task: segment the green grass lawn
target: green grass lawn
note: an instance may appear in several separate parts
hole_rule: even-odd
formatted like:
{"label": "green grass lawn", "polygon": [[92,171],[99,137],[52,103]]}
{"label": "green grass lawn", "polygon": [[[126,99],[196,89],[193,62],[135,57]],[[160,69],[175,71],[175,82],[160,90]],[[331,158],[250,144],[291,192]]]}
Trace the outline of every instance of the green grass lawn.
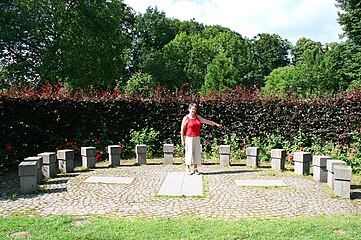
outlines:
{"label": "green grass lawn", "polygon": [[361,216],[339,216],[327,217],[323,216],[313,217],[270,219],[212,220],[201,218],[190,217],[178,218],[163,218],[151,219],[139,218],[133,219],[110,217],[78,217],[62,216],[40,217],[14,216],[16,217],[0,218],[0,239],[94,239],[183,239],[284,239],[361,239]]}

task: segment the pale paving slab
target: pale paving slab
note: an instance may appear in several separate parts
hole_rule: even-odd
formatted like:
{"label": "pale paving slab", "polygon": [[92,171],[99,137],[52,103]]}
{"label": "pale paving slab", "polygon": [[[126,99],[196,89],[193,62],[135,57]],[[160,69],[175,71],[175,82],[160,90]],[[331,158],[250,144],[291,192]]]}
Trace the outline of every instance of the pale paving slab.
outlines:
{"label": "pale paving slab", "polygon": [[92,176],[83,181],[87,183],[97,183],[114,184],[130,184],[133,182],[134,178],[126,177],[117,177],[99,176],[101,177],[96,176]]}
{"label": "pale paving slab", "polygon": [[235,180],[236,185],[239,186],[252,186],[269,187],[286,186],[288,185],[283,181],[281,180]]}
{"label": "pale paving slab", "polygon": [[163,182],[158,193],[158,195],[174,196],[199,196],[203,195],[203,187],[202,176],[200,175],[189,175],[182,172],[169,172]]}

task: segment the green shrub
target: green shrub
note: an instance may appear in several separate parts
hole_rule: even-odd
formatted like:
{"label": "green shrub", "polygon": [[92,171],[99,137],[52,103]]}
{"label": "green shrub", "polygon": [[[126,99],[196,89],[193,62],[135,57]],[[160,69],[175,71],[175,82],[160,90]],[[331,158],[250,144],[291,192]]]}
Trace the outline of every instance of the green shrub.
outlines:
{"label": "green shrub", "polygon": [[159,154],[160,148],[160,144],[161,146],[159,139],[160,132],[156,131],[152,128],[148,129],[149,128],[145,128],[140,131],[136,131],[132,129],[130,133],[131,140],[130,138],[131,146],[130,144],[131,150],[129,151],[133,151],[135,154],[135,146],[138,144],[143,144],[147,145],[147,157],[154,157],[158,151]]}

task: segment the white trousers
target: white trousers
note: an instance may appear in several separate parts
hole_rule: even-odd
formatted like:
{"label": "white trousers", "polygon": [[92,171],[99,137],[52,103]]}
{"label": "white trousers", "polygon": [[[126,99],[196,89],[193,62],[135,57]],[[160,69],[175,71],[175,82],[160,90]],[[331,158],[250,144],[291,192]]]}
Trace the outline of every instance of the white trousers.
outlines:
{"label": "white trousers", "polygon": [[201,155],[200,138],[199,136],[195,137],[191,137],[187,136],[185,138],[185,163],[186,165],[197,164],[201,164]]}

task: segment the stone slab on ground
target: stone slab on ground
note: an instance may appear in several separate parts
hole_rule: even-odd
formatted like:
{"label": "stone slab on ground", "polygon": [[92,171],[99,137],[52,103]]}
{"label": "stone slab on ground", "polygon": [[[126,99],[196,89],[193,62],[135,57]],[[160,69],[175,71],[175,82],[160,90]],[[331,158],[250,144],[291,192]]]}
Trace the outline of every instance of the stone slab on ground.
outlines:
{"label": "stone slab on ground", "polygon": [[280,180],[235,180],[236,185],[239,186],[247,186],[264,187],[274,187],[283,186],[287,186],[287,185],[284,181]]}
{"label": "stone slab on ground", "polygon": [[202,196],[203,194],[203,187],[202,176],[200,175],[189,175],[185,173],[181,172],[169,172],[163,182],[158,193],[158,195],[172,196]]}
{"label": "stone slab on ground", "polygon": [[96,183],[113,184],[130,184],[133,182],[134,178],[126,177],[116,177],[102,176],[98,177],[96,176],[92,176],[88,178],[83,182],[90,183]]}

